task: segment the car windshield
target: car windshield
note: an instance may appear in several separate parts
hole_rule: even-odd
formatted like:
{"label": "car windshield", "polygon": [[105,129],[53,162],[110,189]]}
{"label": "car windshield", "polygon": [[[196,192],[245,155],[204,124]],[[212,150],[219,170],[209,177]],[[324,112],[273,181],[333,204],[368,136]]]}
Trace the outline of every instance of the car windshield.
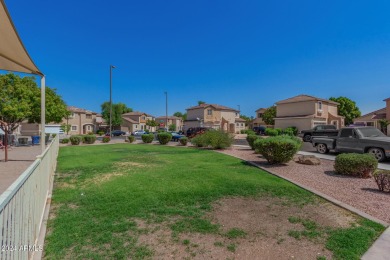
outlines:
{"label": "car windshield", "polygon": [[373,128],[360,128],[359,131],[362,135],[364,137],[386,137],[386,135],[382,133],[379,129]]}

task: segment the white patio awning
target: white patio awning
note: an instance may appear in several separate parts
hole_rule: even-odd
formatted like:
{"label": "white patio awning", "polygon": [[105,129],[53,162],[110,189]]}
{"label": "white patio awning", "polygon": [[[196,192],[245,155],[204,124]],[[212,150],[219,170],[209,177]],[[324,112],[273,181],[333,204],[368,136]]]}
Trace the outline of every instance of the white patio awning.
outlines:
{"label": "white patio awning", "polygon": [[39,70],[30,57],[23,44],[18,34],[5,5],[4,0],[0,0],[0,69],[4,70],[29,73],[34,74],[43,75]]}

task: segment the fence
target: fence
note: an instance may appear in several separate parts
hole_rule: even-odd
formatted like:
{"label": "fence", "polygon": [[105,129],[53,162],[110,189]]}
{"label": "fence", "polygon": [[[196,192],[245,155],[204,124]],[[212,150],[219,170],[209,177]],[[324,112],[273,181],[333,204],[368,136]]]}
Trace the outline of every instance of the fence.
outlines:
{"label": "fence", "polygon": [[46,149],[23,173],[4,193],[0,195],[0,259],[4,260],[13,259],[30,259],[35,252],[43,249],[43,245],[37,245],[38,238],[47,201],[48,196],[51,191],[56,164],[59,146],[59,137],[57,135]]}

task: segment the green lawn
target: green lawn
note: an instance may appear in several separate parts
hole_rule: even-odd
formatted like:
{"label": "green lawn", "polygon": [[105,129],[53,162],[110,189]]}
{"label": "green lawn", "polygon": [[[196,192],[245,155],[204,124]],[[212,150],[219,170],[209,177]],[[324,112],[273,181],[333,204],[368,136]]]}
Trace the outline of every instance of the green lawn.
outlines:
{"label": "green lawn", "polygon": [[[139,235],[146,231],[138,226],[135,220],[140,219],[154,223],[161,223],[177,218],[170,226],[173,240],[176,234],[183,232],[218,233],[221,227],[204,218],[204,214],[211,210],[211,204],[221,198],[229,196],[271,196],[284,198],[288,204],[301,205],[320,201],[314,195],[291,184],[234,158],[211,151],[188,148],[167,147],[156,145],[140,145],[118,144],[109,145],[70,147],[61,147],[58,162],[58,166],[52,203],[52,213],[55,217],[49,221],[49,231],[46,238],[45,255],[46,259],[61,259],[65,256],[74,259],[109,259],[148,258],[153,257],[153,248],[137,243]],[[327,248],[333,252],[336,258],[357,259],[383,230],[382,226],[363,219],[359,225],[348,229],[328,231]],[[234,230],[226,235],[233,237],[245,237],[245,231]]]}

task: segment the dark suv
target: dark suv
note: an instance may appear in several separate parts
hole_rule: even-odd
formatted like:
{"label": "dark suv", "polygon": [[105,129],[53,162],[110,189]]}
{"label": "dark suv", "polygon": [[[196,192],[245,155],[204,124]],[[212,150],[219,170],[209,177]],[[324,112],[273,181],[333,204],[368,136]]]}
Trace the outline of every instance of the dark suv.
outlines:
{"label": "dark suv", "polygon": [[192,138],[199,134],[201,134],[207,131],[208,129],[209,128],[201,127],[198,127],[194,128],[189,128],[186,133],[186,136],[190,138]]}
{"label": "dark suv", "polygon": [[267,128],[263,126],[259,126],[257,127],[253,127],[253,129],[252,129],[256,134],[260,135],[264,135],[265,133],[265,129]]}
{"label": "dark suv", "polygon": [[301,131],[301,135],[303,139],[304,142],[311,142],[312,138],[315,137],[321,137],[319,136],[325,137],[332,136],[336,136],[338,135],[338,131],[336,126],[334,125],[318,125],[313,128],[314,129],[307,130],[303,130]]}

